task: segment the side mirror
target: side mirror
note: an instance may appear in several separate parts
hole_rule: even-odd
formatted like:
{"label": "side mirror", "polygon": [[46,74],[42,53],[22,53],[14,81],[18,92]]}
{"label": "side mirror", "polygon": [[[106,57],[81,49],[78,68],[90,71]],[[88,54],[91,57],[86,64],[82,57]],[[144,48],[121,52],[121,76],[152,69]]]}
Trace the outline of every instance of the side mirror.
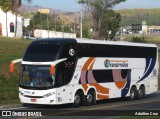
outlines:
{"label": "side mirror", "polygon": [[55,67],[56,66],[52,65],[50,67],[50,74],[52,77],[55,73]]}
{"label": "side mirror", "polygon": [[10,73],[14,73],[14,65],[17,63],[22,62],[22,59],[19,59],[11,61],[10,66],[10,70],[9,68]]}

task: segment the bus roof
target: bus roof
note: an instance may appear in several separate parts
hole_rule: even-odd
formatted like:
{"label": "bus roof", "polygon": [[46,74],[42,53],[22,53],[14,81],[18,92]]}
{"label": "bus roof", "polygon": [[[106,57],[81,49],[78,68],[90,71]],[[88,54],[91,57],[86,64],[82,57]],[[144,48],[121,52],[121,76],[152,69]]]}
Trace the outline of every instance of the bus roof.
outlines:
{"label": "bus roof", "polygon": [[86,39],[76,39],[77,43],[82,43],[97,44],[103,44],[116,45],[120,45],[133,46],[137,46],[152,47],[156,47],[158,46],[154,44],[144,43],[136,43],[125,41],[106,41],[100,40]]}
{"label": "bus roof", "polygon": [[73,43],[77,43],[77,41],[75,39],[71,38],[45,38],[43,39],[39,39],[32,42],[31,44],[36,44],[42,42],[54,43],[67,44]]}
{"label": "bus roof", "polygon": [[33,41],[32,44],[35,44],[41,42],[46,42],[53,43],[57,42],[55,43],[65,44],[76,43],[80,43],[95,44],[103,44],[114,45],[118,45],[133,46],[137,46],[152,47],[158,47],[154,44],[144,43],[136,43],[124,41],[105,41],[99,40],[87,39],[83,39],[75,38],[77,39],[71,38],[48,38],[44,39],[41,39]]}

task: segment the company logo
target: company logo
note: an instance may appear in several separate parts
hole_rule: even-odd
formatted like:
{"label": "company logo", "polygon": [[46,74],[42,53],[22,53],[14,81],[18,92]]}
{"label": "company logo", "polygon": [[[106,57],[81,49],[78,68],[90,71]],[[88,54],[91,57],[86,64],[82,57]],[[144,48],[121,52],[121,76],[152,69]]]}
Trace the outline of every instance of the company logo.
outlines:
{"label": "company logo", "polygon": [[73,56],[75,55],[75,50],[74,49],[70,49],[69,52],[70,55]]}
{"label": "company logo", "polygon": [[30,91],[22,91],[26,94],[32,94],[32,92]]}
{"label": "company logo", "polygon": [[128,67],[128,61],[126,60],[109,60],[107,58],[104,62],[104,64],[106,68],[113,67]]}
{"label": "company logo", "polygon": [[3,116],[7,118],[8,117],[12,117],[10,116],[15,117],[28,117],[26,116],[32,117],[30,116],[35,117],[39,117],[43,115],[41,113],[43,112],[38,111],[34,112],[36,111],[28,111],[30,110],[23,112],[25,111],[2,111],[2,114],[1,112],[0,116]]}

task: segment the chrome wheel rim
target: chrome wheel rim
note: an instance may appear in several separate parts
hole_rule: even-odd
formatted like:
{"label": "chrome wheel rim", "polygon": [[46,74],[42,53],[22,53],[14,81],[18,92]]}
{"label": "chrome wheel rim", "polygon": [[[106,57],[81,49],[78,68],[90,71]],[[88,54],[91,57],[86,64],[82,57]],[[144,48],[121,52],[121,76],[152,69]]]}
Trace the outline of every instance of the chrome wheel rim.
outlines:
{"label": "chrome wheel rim", "polygon": [[75,95],[74,100],[76,104],[79,104],[80,102],[80,96],[79,95]]}
{"label": "chrome wheel rim", "polygon": [[88,94],[87,96],[87,100],[88,102],[92,102],[93,99],[92,94]]}
{"label": "chrome wheel rim", "polygon": [[144,94],[142,89],[139,90],[139,94],[142,98]]}
{"label": "chrome wheel rim", "polygon": [[132,90],[130,94],[131,98],[133,99],[135,96],[134,90]]}

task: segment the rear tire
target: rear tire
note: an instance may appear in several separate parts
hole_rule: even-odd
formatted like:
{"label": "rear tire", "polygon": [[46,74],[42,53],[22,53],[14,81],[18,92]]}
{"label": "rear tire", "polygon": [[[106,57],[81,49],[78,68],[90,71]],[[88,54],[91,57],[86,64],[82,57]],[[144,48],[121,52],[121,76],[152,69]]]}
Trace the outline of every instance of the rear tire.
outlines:
{"label": "rear tire", "polygon": [[139,91],[138,92],[137,99],[141,99],[144,98],[145,94],[145,88],[144,87],[140,87]]}
{"label": "rear tire", "polygon": [[87,95],[83,97],[83,104],[88,106],[94,104],[96,104],[96,99],[95,92],[90,90],[87,94]]}

